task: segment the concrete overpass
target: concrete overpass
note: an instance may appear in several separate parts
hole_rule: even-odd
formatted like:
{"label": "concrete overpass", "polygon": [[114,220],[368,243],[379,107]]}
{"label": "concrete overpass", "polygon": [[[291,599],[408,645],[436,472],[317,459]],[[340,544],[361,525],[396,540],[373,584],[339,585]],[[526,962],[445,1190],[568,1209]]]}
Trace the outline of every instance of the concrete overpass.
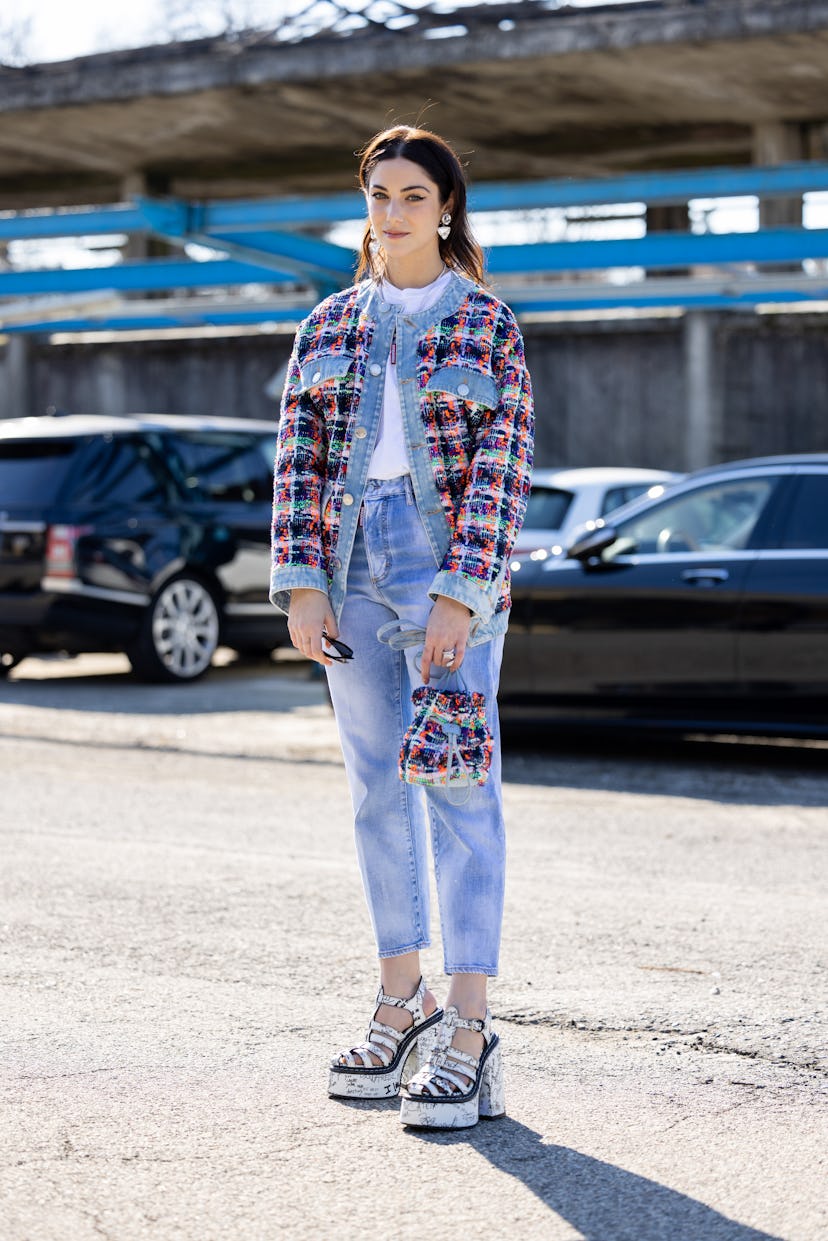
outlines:
{"label": "concrete overpass", "polygon": [[423,121],[449,136],[469,156],[475,180],[607,175],[626,170],[827,158],[828,150],[828,0],[662,0],[594,9],[546,10],[527,0],[518,4],[459,10],[449,18],[423,12],[417,24],[401,31],[373,27],[346,37],[323,33],[299,42],[206,40],[90,56],[66,62],[0,70],[0,209],[118,201],[137,192],[168,193],[191,199],[330,191],[353,185],[354,152],[377,128],[394,121]]}
{"label": "concrete overpass", "polygon": [[[430,14],[406,30],[372,29],[343,38],[322,34],[296,43],[207,41],[106,54],[58,64],[0,71],[0,210],[85,205],[83,229],[117,232],[117,212],[166,212],[233,213],[236,198],[247,211],[275,209],[266,227],[278,228],[287,195],[340,194],[354,186],[354,152],[379,126],[422,118],[469,155],[476,193],[493,195],[490,210],[513,181],[535,192],[577,203],[646,201],[646,236],[624,245],[621,262],[672,269],[670,279],[646,281],[636,290],[639,305],[684,306],[682,317],[612,322],[528,324],[527,345],[539,395],[538,464],[588,464],[599,444],[606,462],[688,467],[749,453],[827,449],[826,314],[777,314],[772,302],[824,297],[824,236],[800,228],[803,189],[822,188],[828,149],[828,0],[654,0],[599,9],[548,11],[527,3],[460,11],[449,19]],[[288,343],[267,335],[185,341],[50,339],[41,331],[0,341],[0,418],[45,408],[268,413],[265,385]],[[177,285],[148,270],[157,241],[138,232],[126,254],[136,261],[97,271],[2,272],[3,296],[33,297],[57,289],[160,289]],[[688,236],[687,198],[701,195],[694,179],[720,185],[708,195],[752,192],[762,199],[761,233],[737,237]],[[604,267],[616,242],[600,242],[601,256],[583,251],[592,243],[566,242],[566,257],[536,248],[530,263],[542,271]],[[0,221],[0,238],[61,235],[81,228],[47,213]],[[764,263],[762,289],[749,271],[744,290],[730,272],[726,288],[704,289],[697,264],[734,264]],[[128,304],[132,315],[193,318],[185,299]],[[554,289],[558,305],[601,304],[594,289],[576,283]],[[187,232],[162,222],[149,232],[181,243]],[[750,304],[770,298],[761,316],[737,305],[746,292]],[[441,20],[463,25],[449,37],[432,37]],[[791,197],[781,196],[772,179],[788,176]],[[803,277],[804,257],[819,261],[819,272]],[[303,219],[309,232],[325,231],[320,220]],[[232,331],[218,306],[217,331]],[[227,312],[251,315],[237,300]],[[730,166],[723,180],[710,167]]]}

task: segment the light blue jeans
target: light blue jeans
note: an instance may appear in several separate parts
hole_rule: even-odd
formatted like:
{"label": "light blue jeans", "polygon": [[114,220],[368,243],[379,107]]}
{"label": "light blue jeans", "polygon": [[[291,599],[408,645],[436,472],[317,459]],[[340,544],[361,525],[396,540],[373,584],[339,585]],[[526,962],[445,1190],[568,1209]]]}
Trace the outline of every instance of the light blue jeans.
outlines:
{"label": "light blue jeans", "polygon": [[377,630],[395,618],[425,628],[433,602],[426,594],[438,567],[418,512],[408,476],[395,479],[369,481],[348,573],[346,597],[339,623],[340,636],[354,651],[353,661],[326,668],[353,804],[358,858],[380,958],[400,955],[429,946],[428,829],[429,824],[440,915],[446,973],[497,974],[503,902],[505,846],[501,793],[500,748],[496,698],[503,644],[503,636],[467,649],[461,673],[468,688],[485,693],[494,749],[489,777],[462,805],[451,804],[442,789],[409,785],[398,778],[398,758],[403,735],[412,717],[411,691],[422,682],[415,663],[421,648],[396,651],[377,639]]}

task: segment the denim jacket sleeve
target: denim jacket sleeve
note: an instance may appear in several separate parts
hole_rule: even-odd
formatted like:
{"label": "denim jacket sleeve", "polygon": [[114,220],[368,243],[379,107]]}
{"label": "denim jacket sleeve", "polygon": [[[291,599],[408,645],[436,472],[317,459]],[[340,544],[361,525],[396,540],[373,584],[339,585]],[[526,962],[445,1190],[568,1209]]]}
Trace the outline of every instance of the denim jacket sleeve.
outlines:
{"label": "denim jacket sleeve", "polygon": [[282,400],[274,474],[274,495],[272,525],[272,555],[271,600],[286,611],[289,589],[307,587],[328,593],[328,580],[323,557],[321,530],[321,502],[327,455],[324,421],[305,382],[299,356],[300,328],[290,359]]}
{"label": "denim jacket sleeve", "polygon": [[488,623],[508,583],[510,555],[524,518],[529,495],[533,454],[534,414],[530,375],[526,366],[521,333],[511,311],[503,305],[498,345],[493,355],[493,370],[498,389],[498,402],[478,428],[465,491],[455,521],[452,539],[429,592],[432,597],[443,594],[466,605],[481,624]]}

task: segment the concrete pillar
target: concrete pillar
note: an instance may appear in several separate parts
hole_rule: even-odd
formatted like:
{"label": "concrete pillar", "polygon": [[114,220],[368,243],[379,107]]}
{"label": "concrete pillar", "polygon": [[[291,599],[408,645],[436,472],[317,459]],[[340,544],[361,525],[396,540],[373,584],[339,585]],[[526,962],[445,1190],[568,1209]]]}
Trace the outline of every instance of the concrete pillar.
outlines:
{"label": "concrete pillar", "polygon": [[[133,171],[124,177],[121,184],[121,199],[125,202],[129,202],[139,195],[144,195],[148,193],[146,178],[142,172]],[[149,245],[150,237],[146,234],[130,234],[123,248],[123,255],[125,260],[138,260],[145,259],[149,253]]]}
{"label": "concrete pillar", "polygon": [[[166,179],[150,178],[144,171],[132,171],[125,176],[121,183],[121,193],[122,201],[130,201],[137,196],[163,195],[169,192],[169,183]],[[174,249],[169,243],[146,234],[131,234],[122,250],[126,260],[138,260],[169,255]]]}
{"label": "concrete pillar", "polygon": [[[807,130],[805,126],[781,122],[770,122],[756,125],[753,132],[753,162],[757,165],[770,166],[809,159]],[[799,227],[802,223],[802,195],[789,198],[779,198],[759,201],[760,228]]]}
{"label": "concrete pillar", "polygon": [[811,123],[804,127],[805,131],[805,145],[808,159],[819,161],[828,160],[828,122],[821,121],[819,122]]}
{"label": "concrete pillar", "polygon": [[653,204],[646,207],[646,232],[687,232],[689,227],[689,216],[687,204]]}
{"label": "concrete pillar", "polygon": [[30,371],[31,339],[22,333],[7,336],[5,346],[0,346],[0,418],[14,418],[43,412],[31,408],[31,382]]}
{"label": "concrete pillar", "polygon": [[720,396],[714,353],[714,337],[717,316],[708,311],[688,311],[683,320],[684,375],[686,395],[684,461],[685,468],[689,470],[699,469],[715,463],[717,458],[717,433]]}

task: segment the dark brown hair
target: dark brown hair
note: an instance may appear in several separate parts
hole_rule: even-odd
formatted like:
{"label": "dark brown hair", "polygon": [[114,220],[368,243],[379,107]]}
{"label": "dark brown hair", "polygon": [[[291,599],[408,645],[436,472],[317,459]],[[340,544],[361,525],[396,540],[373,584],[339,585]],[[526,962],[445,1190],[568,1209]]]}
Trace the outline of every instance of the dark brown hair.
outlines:
{"label": "dark brown hair", "polygon": [[[458,156],[444,139],[427,130],[405,126],[395,126],[376,135],[362,151],[358,175],[360,186],[367,192],[371,176],[377,164],[385,160],[404,158],[421,166],[438,188],[442,205],[450,203],[452,218],[450,236],[445,240],[438,238],[440,255],[446,266],[462,273],[478,283],[485,283],[483,251],[472,234],[467,213],[467,191],[465,175]],[[371,234],[369,221],[364,232],[356,276],[358,280],[368,276],[378,279],[384,275],[384,261],[380,252],[372,253],[370,248]]]}

